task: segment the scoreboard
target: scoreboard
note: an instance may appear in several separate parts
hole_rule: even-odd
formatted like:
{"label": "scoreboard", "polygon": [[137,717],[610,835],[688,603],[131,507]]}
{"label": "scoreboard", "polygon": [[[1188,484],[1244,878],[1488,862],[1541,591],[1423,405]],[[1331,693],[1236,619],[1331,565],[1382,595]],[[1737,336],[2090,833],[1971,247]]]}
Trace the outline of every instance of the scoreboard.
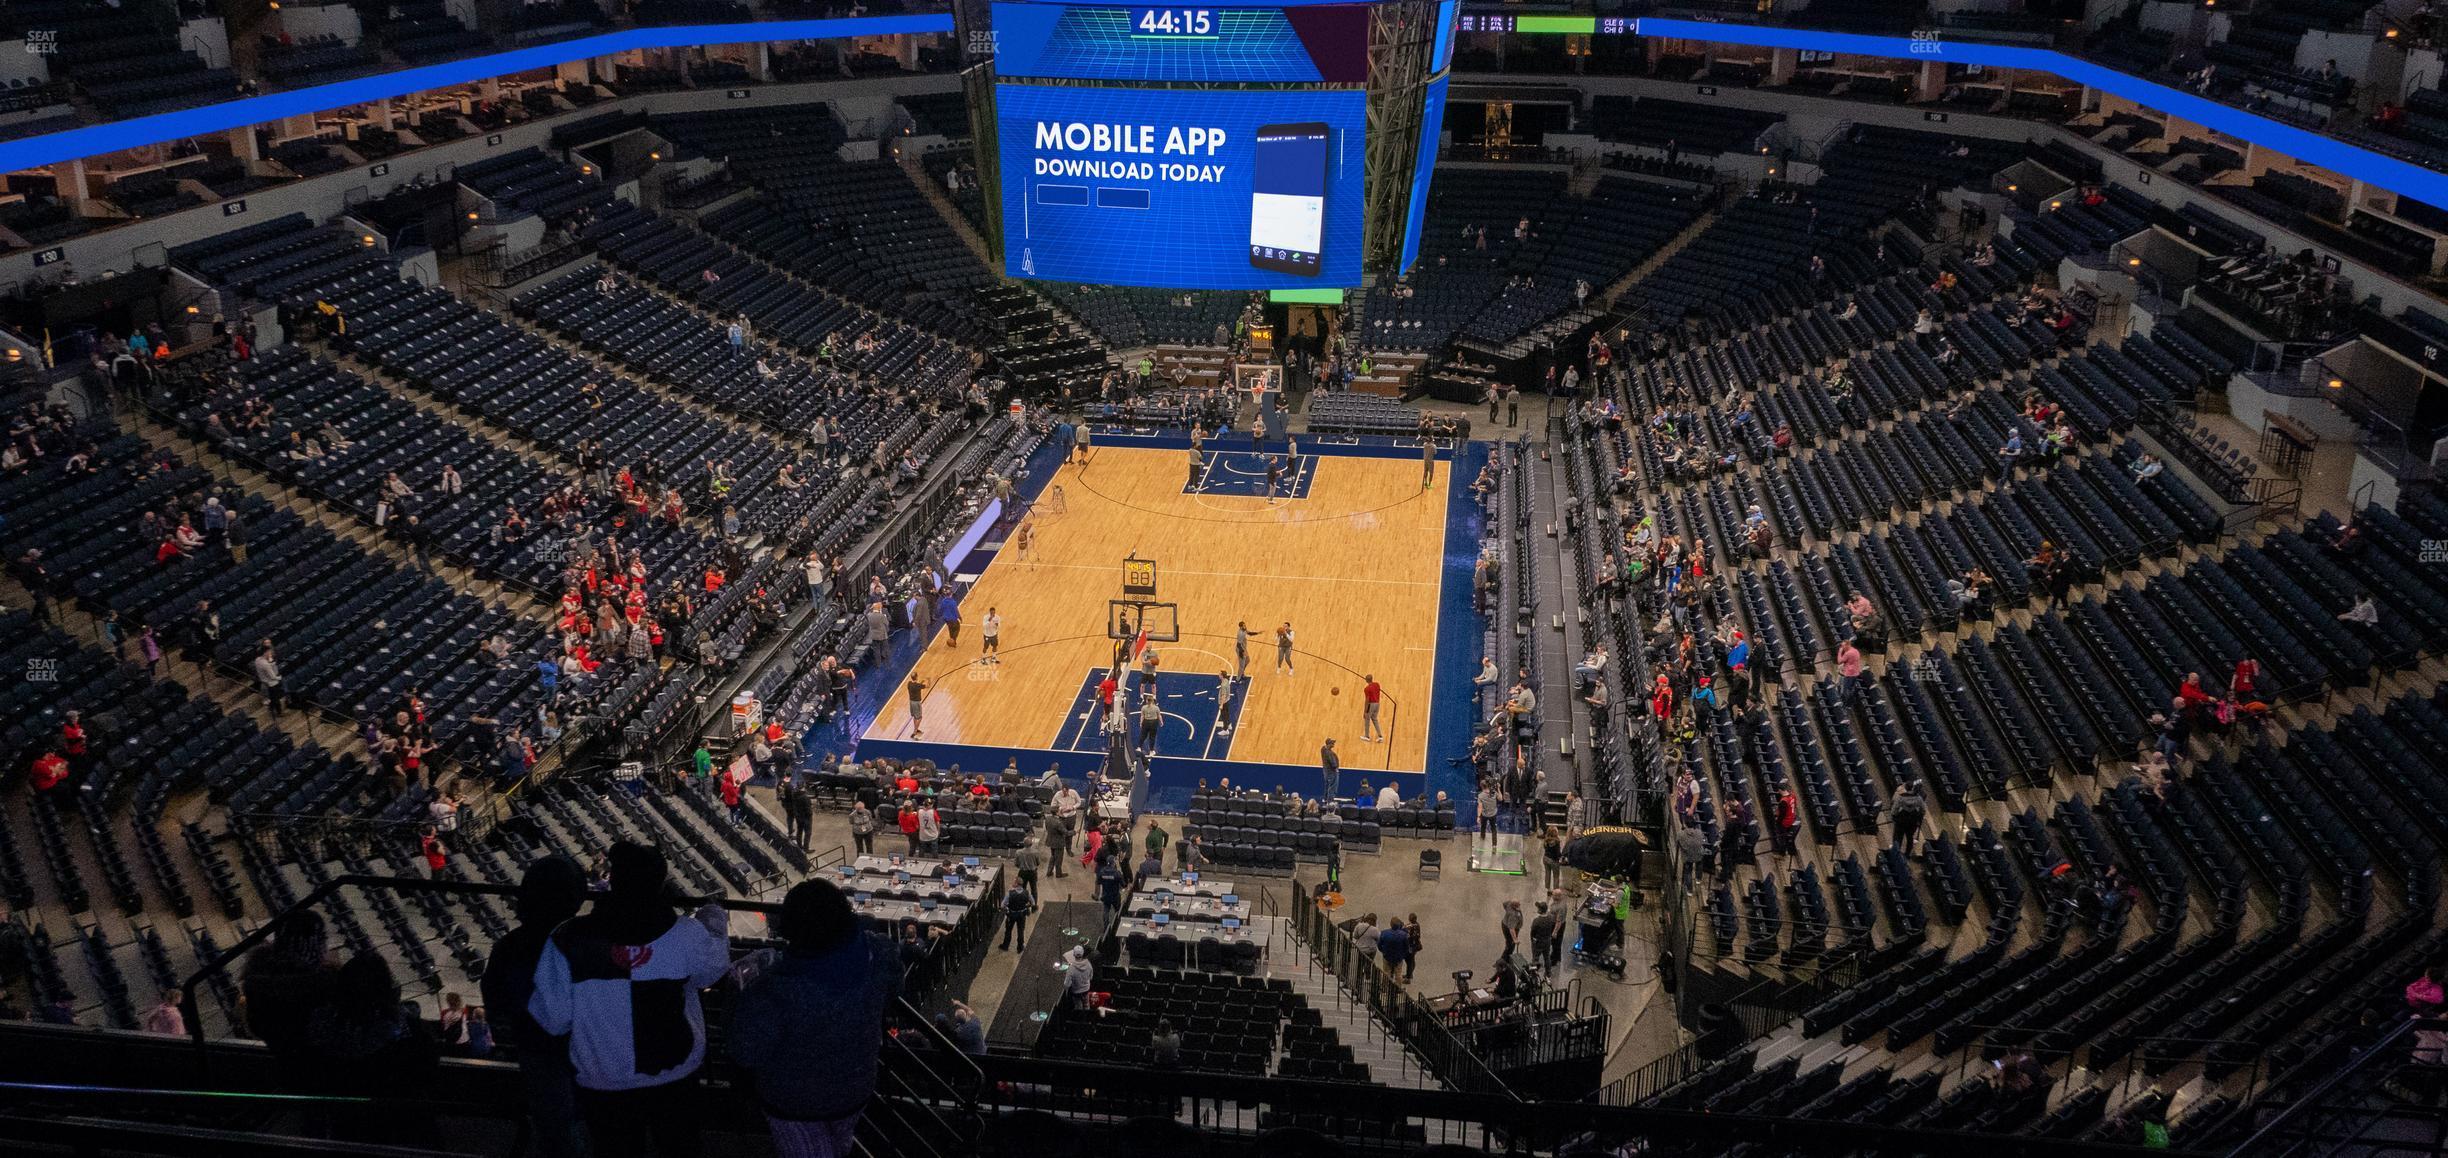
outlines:
{"label": "scoreboard", "polygon": [[[1422,211],[1435,148],[1435,121],[1395,171],[1370,138],[1389,98],[1371,36],[1385,37],[1393,5],[1343,2],[1179,5],[996,0],[990,3],[992,130],[979,132],[980,148],[992,148],[1006,273],[1019,278],[1182,289],[1279,290],[1359,286],[1375,207],[1389,228],[1406,233]],[[1426,13],[1403,30],[1419,44],[1421,63],[1435,63],[1437,106],[1458,4],[1432,0],[1399,8]],[[1423,79],[1408,105],[1415,119],[1430,87]],[[1372,182],[1396,182],[1404,188],[1371,194]],[[1417,241],[1406,237],[1404,265]]]}
{"label": "scoreboard", "polygon": [[1286,8],[1194,8],[1074,5],[1030,2],[993,4],[997,77],[1156,82],[1363,83],[1367,72],[1367,10],[1363,4],[1333,4]]}

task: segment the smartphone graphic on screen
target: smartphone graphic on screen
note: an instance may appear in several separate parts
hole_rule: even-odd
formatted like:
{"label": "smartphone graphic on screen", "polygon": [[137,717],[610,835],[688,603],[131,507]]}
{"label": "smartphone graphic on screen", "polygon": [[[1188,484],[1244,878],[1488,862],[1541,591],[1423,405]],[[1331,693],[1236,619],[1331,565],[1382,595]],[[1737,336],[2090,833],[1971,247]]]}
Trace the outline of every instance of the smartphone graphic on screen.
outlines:
{"label": "smartphone graphic on screen", "polygon": [[1330,156],[1330,134],[1327,124],[1311,122],[1265,125],[1257,129],[1254,141],[1253,186],[1250,225],[1250,261],[1255,268],[1314,277],[1322,272],[1323,213]]}

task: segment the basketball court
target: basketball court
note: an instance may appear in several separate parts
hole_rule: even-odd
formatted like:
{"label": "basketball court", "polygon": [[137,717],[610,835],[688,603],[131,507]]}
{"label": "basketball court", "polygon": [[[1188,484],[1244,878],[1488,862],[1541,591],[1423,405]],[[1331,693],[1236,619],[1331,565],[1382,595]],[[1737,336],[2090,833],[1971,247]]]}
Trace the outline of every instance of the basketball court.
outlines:
{"label": "basketball court", "polygon": [[[1155,745],[1155,780],[1230,779],[1254,787],[1317,791],[1320,744],[1333,737],[1349,785],[1370,774],[1426,772],[1441,645],[1476,654],[1476,620],[1468,615],[1469,555],[1448,559],[1455,465],[1440,455],[1432,485],[1422,488],[1419,445],[1366,447],[1354,439],[1212,445],[1196,460],[1180,439],[1099,440],[1086,463],[1067,461],[1041,488],[1020,532],[1010,531],[964,596],[958,643],[939,625],[910,672],[925,685],[921,718],[914,727],[905,691],[883,704],[861,739],[861,753],[922,757],[989,772],[1016,755],[1031,773],[1054,761],[1073,771],[1108,749],[1098,687],[1120,663],[1116,704],[1137,737],[1145,651],[1155,653],[1153,691],[1164,714]],[[1382,688],[1381,742],[1363,741],[1363,687],[1372,674]],[[1441,619],[1450,622],[1449,582],[1460,590],[1467,639],[1439,640]],[[985,655],[981,625],[991,608],[1001,619],[999,656]],[[1288,621],[1294,636],[1289,671],[1277,665],[1276,630]],[[1235,659],[1236,628],[1249,627],[1247,671]],[[1422,781],[1404,777],[1405,795],[1422,791]]]}

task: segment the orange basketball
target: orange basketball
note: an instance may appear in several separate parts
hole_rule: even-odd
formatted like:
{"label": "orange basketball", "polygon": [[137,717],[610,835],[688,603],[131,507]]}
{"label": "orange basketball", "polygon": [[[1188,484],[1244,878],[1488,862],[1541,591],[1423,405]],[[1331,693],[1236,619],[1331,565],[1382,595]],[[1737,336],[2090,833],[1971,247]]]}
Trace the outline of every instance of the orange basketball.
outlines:
{"label": "orange basketball", "polygon": [[1340,692],[1339,686],[1330,688],[1330,695],[1335,696],[1339,696]]}

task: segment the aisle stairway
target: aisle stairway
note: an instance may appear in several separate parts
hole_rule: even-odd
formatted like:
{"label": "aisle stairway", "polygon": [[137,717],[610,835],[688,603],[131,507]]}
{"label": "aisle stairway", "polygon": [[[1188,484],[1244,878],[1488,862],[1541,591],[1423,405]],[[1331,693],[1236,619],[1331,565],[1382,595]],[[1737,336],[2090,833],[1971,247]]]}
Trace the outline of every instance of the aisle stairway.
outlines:
{"label": "aisle stairway", "polygon": [[1280,917],[1266,917],[1274,926],[1274,951],[1269,963],[1272,975],[1289,979],[1293,988],[1351,1050],[1355,1060],[1367,1066],[1376,1084],[1416,1089],[1433,1089],[1442,1087],[1333,976],[1318,967],[1313,957],[1293,937],[1289,921]]}

